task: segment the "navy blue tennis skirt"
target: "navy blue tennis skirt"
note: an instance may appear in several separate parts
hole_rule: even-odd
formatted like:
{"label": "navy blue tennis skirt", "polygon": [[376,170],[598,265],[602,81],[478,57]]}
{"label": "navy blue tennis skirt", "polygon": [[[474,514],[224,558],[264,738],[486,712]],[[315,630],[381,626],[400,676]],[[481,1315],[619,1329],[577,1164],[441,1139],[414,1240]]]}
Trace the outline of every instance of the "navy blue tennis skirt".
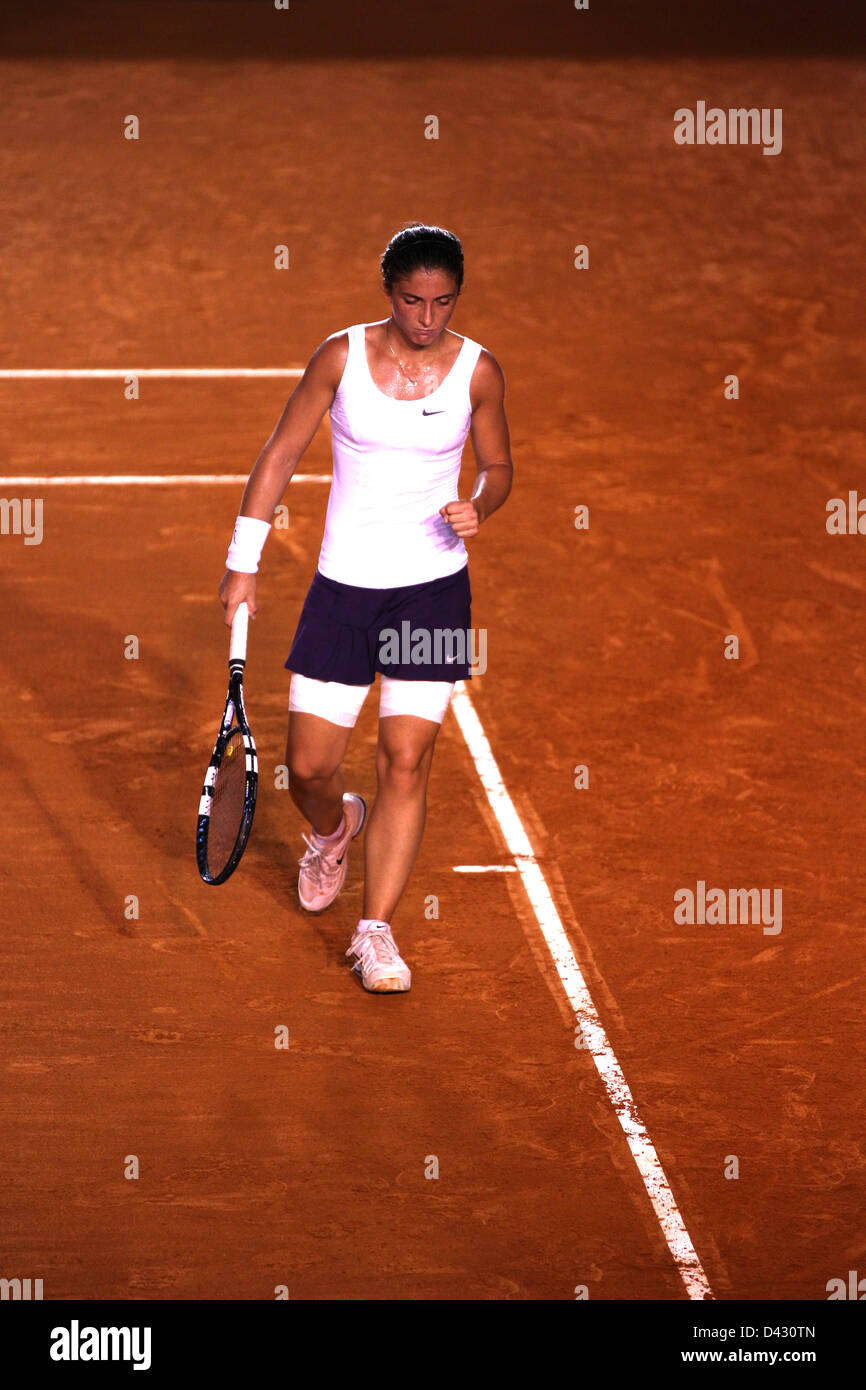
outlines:
{"label": "navy blue tennis skirt", "polygon": [[377,589],[341,584],[316,572],[304,603],[286,668],[307,678],[353,685],[371,685],[377,672],[396,679],[454,681],[471,678],[472,643],[471,628],[471,592],[467,565],[456,573],[440,579],[396,588]]}

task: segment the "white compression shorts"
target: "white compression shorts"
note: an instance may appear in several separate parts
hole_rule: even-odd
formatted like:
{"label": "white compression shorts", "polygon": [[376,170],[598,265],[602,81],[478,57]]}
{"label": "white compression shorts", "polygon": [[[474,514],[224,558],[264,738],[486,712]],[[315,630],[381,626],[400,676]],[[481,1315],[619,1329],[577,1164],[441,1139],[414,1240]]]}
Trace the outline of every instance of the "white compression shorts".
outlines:
{"label": "white compression shorts", "polygon": [[[330,722],[349,728],[354,728],[371,686],[342,684],[337,682],[325,682],[293,673],[290,685],[289,710],[313,714]],[[454,687],[453,683],[441,681],[410,681],[381,676],[380,681],[379,718],[401,715],[410,715],[442,724]]]}

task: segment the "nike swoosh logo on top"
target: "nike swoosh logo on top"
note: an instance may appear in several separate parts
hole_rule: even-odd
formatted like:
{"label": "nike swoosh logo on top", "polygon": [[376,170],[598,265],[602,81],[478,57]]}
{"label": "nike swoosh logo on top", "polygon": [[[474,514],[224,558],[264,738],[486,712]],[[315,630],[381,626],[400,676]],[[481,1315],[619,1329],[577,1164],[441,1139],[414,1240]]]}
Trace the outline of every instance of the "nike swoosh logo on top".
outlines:
{"label": "nike swoosh logo on top", "polygon": [[423,408],[422,413],[425,416],[430,416],[441,413],[445,413],[445,410],[429,411]]}

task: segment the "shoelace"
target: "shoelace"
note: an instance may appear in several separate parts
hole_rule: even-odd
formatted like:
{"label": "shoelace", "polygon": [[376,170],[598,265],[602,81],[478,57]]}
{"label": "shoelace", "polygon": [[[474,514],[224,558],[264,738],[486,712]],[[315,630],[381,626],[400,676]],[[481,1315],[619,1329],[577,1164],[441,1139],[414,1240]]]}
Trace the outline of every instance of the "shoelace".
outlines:
{"label": "shoelace", "polygon": [[336,862],[332,864],[327,863],[328,850],[316,846],[312,840],[302,833],[302,838],[309,848],[298,862],[302,869],[315,879],[317,885],[321,887],[324,879],[334,878],[339,871],[339,866]]}
{"label": "shoelace", "polygon": [[389,966],[400,964],[399,954],[390,933],[373,929],[368,929],[361,933],[358,941],[347,950],[346,955],[356,954],[367,963],[366,958],[371,952],[374,957],[375,963]]}

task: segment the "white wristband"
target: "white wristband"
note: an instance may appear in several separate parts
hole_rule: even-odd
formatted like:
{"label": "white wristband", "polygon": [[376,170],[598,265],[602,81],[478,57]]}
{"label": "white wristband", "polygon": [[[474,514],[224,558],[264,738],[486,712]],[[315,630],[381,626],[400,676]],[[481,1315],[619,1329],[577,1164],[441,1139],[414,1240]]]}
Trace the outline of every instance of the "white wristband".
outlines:
{"label": "white wristband", "polygon": [[256,574],[264,545],[271,527],[271,523],[256,518],[239,515],[236,520],[232,541],[229,548],[226,561],[226,568],[233,571]]}

